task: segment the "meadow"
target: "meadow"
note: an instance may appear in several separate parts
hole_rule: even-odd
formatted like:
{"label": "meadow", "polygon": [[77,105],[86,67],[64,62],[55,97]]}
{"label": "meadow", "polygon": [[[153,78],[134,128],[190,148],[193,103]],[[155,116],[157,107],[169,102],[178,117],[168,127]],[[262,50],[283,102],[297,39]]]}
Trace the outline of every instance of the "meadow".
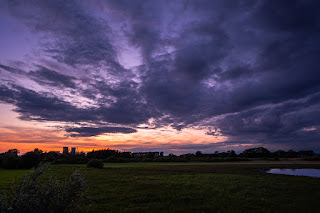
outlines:
{"label": "meadow", "polygon": [[[292,161],[250,161],[251,162],[205,163],[117,163],[106,163],[103,169],[88,168],[84,165],[73,165],[67,164],[51,165],[51,172],[57,177],[62,179],[76,169],[84,172],[88,182],[90,202],[89,212],[318,212],[320,208],[320,178],[303,177],[267,174],[263,172],[269,168],[320,168],[320,163],[314,162]],[[0,169],[0,192],[8,191],[12,182],[28,171],[26,170],[10,170]]]}

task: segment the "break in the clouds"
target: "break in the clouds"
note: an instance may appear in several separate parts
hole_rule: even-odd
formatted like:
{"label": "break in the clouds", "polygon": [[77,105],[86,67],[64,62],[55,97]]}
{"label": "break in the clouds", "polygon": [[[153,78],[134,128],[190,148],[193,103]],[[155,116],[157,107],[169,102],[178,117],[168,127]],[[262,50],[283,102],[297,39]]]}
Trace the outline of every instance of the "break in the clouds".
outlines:
{"label": "break in the clouds", "polygon": [[[317,145],[320,141],[320,74],[319,70],[320,46],[320,6],[318,1],[252,1],[248,0],[216,1],[160,0],[148,1],[114,0],[80,1],[2,1],[0,11],[7,20],[14,20],[21,25],[26,33],[31,33],[38,42],[27,54],[24,61],[5,60],[6,52],[1,49],[0,82],[0,101],[13,105],[21,120],[59,122],[70,137],[85,137],[116,133],[126,134],[139,132],[141,128],[145,130],[162,128],[175,129],[177,134],[186,128],[205,129],[204,134],[220,137],[224,136],[229,138],[220,145],[235,144],[256,144],[275,147],[289,147],[293,145],[302,149],[320,149]],[[18,48],[13,40],[7,39],[12,45],[13,50]],[[191,147],[185,144],[179,148]],[[133,64],[125,63],[126,59]]]}

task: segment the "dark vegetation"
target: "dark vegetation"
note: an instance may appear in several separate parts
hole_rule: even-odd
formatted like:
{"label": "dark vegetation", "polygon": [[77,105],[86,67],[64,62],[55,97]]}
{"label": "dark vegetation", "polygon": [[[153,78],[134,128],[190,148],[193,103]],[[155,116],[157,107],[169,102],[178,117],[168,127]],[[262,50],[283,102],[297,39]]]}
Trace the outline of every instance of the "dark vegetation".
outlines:
{"label": "dark vegetation", "polygon": [[195,154],[192,153],[184,154],[177,156],[173,154],[169,154],[168,156],[163,156],[163,153],[155,152],[134,153],[128,152],[121,152],[117,150],[106,149],[102,150],[94,150],[86,154],[82,152],[73,154],[67,153],[60,154],[55,152],[44,152],[38,149],[26,153],[20,156],[18,149],[12,149],[0,154],[0,168],[13,169],[29,169],[38,166],[40,162],[49,162],[55,164],[85,164],[94,159],[98,159],[104,162],[109,163],[141,162],[194,162],[192,161],[201,162],[214,162],[237,161],[246,161],[254,159],[260,159],[279,160],[279,158],[299,158],[312,161],[320,160],[320,155],[316,155],[313,151],[292,151],[294,150],[284,151],[280,150],[273,152],[271,152],[265,148],[261,147],[245,149],[242,153],[237,154],[232,150],[225,152],[216,152],[208,154],[205,154],[198,150]]}
{"label": "dark vegetation", "polygon": [[74,171],[70,176],[66,177],[61,181],[49,174],[45,174],[48,172],[48,164],[40,164],[37,168],[33,169],[28,173],[16,181],[7,195],[0,197],[0,212],[7,213],[35,213],[52,212],[56,213],[65,212],[86,212],[88,202],[87,195],[87,183],[83,175],[78,171]]}
{"label": "dark vegetation", "polygon": [[92,159],[88,162],[87,167],[97,168],[101,168],[99,169],[103,168],[104,164],[103,161],[102,161],[98,159]]}
{"label": "dark vegetation", "polygon": [[48,152],[43,152],[42,150],[36,149],[33,151],[28,152],[22,155],[19,155],[19,151],[16,149],[11,149],[4,153],[0,153],[0,168],[11,169],[29,169],[38,166],[42,162],[49,162],[55,164],[63,163],[78,164],[85,164],[89,161],[85,153],[78,153],[74,155],[68,154],[60,154],[52,151]]}

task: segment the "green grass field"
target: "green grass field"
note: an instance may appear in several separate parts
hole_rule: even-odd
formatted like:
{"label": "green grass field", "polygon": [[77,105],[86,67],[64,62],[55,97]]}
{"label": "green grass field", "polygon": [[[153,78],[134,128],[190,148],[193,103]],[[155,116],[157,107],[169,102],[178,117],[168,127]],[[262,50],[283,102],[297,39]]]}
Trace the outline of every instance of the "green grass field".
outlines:
{"label": "green grass field", "polygon": [[[85,165],[51,165],[52,172],[61,179],[77,168],[85,173],[89,186],[89,193],[91,200],[90,212],[320,212],[320,178],[301,177],[267,174],[263,172],[266,168],[320,168],[320,164],[294,161],[267,162],[259,161],[257,162],[211,163],[139,163],[105,164],[105,168],[101,169],[86,168]],[[0,191],[8,190],[15,177],[19,178],[27,170],[0,170]]]}
{"label": "green grass field", "polygon": [[0,193],[5,193],[8,189],[9,191],[10,187],[16,179],[18,179],[28,171],[29,170],[20,170],[4,169],[0,169]]}

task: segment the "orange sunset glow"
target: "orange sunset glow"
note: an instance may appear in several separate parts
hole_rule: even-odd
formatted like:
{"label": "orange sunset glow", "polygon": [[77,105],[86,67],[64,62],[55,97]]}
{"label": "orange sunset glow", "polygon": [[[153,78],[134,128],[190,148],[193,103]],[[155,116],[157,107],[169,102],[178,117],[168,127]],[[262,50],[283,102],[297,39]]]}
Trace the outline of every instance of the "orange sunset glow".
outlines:
{"label": "orange sunset glow", "polygon": [[[58,130],[58,127],[54,128],[54,125],[58,126],[58,123],[40,122],[32,122],[22,121],[18,119],[18,113],[13,112],[13,106],[2,104],[0,113],[4,115],[0,123],[0,133],[1,148],[0,152],[3,152],[9,149],[16,148],[22,153],[38,148],[47,151],[62,151],[62,146],[78,147],[78,150],[85,152],[100,149],[110,148],[122,151],[139,150],[153,150],[162,151],[168,153],[184,153],[189,151],[182,147],[190,145],[197,146],[206,145],[205,151],[213,151],[215,150],[214,146],[209,147],[214,143],[223,142],[227,138],[222,136],[214,137],[205,134],[206,130],[196,129],[188,129],[177,132],[173,129],[163,128],[155,130],[141,129],[137,133],[127,134],[106,134],[88,138],[82,137],[68,137],[68,133]],[[171,148],[176,146],[181,148]]]}

